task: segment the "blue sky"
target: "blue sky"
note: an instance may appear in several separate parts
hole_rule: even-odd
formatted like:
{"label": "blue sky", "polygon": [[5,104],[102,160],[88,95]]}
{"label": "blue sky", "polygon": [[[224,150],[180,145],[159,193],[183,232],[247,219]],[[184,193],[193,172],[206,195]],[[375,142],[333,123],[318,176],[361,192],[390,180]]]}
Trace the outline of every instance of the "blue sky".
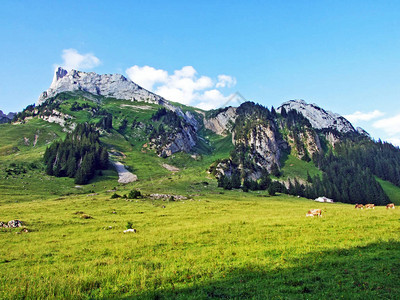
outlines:
{"label": "blue sky", "polygon": [[0,31],[1,37],[0,58],[0,109],[6,112],[17,111],[36,101],[40,93],[50,86],[55,65],[61,65],[99,73],[121,73],[173,100],[203,107],[219,106],[234,92],[239,91],[245,98],[270,107],[291,99],[302,99],[346,116],[357,126],[363,127],[375,137],[400,144],[400,1],[154,1],[5,1],[0,2]]}

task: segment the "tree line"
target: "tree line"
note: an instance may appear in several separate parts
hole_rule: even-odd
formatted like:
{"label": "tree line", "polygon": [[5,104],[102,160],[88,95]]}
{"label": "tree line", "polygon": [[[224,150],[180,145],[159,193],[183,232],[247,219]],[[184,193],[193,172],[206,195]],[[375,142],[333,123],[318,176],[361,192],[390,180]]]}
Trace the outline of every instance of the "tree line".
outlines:
{"label": "tree line", "polygon": [[[278,166],[273,165],[270,174],[257,163],[258,159],[257,154],[251,146],[240,143],[236,144],[226,165],[230,168],[218,176],[218,186],[228,190],[240,188],[244,191],[255,190],[269,190],[273,193],[278,192],[312,198],[325,196],[344,203],[359,203],[364,204],[371,203],[382,205],[389,203],[389,199],[374,176],[387,180],[400,187],[400,149],[388,143],[376,142],[359,135],[347,136],[342,136],[342,142],[336,144],[334,149],[326,152],[314,155],[312,159],[317,168],[322,171],[322,176],[311,177],[308,173],[307,181],[300,183],[298,179],[288,179],[284,185],[277,180],[271,180],[270,176],[279,177],[280,173]],[[288,112],[282,108],[280,115],[272,107],[271,112],[263,106],[248,102],[241,105],[237,110],[238,116],[233,127],[236,140],[247,140],[248,135],[257,125],[272,126],[293,134],[296,148],[302,146],[301,141],[295,139],[301,133],[312,128],[310,122],[300,114],[292,110]],[[217,165],[210,167],[215,172]],[[307,161],[312,160],[307,155]],[[277,135],[282,134],[277,130]]]}
{"label": "tree line", "polygon": [[46,166],[46,174],[58,177],[66,177],[75,178],[75,183],[80,184],[87,184],[95,175],[97,170],[108,169],[109,159],[107,150],[100,142],[98,133],[93,125],[85,123],[77,125],[73,132],[68,134],[64,140],[53,142],[52,145],[47,148],[44,154],[44,162]]}

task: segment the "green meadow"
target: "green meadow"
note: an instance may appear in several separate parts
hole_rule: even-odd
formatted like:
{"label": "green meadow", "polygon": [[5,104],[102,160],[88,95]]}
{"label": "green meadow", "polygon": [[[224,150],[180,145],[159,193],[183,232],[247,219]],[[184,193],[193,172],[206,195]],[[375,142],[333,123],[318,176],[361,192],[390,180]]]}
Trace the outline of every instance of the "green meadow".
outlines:
{"label": "green meadow", "polygon": [[[106,99],[103,105],[117,117],[113,122],[114,129],[101,135],[101,139],[111,151],[111,159],[120,161],[140,179],[136,182],[124,185],[118,183],[118,175],[112,167],[104,171],[87,185],[77,186],[72,178],[56,178],[45,174],[42,159],[45,149],[53,140],[63,138],[66,134],[58,124],[51,124],[39,119],[26,120],[24,124],[0,124],[0,221],[21,220],[27,230],[0,228],[0,299],[248,299],[397,299],[400,294],[400,211],[378,207],[372,210],[355,210],[353,205],[337,203],[331,204],[316,203],[310,200],[286,195],[269,196],[267,192],[255,192],[245,193],[239,190],[227,191],[217,187],[217,181],[206,171],[215,160],[228,157],[232,149],[231,136],[221,137],[203,129],[194,155],[178,153],[164,159],[144,147],[147,139],[130,127],[124,132],[116,129],[124,118],[131,122],[148,120],[158,107],[136,103],[122,104],[118,100]],[[284,179],[319,175],[320,171],[311,163],[299,160],[290,154],[283,163],[282,174]],[[387,182],[377,179],[393,202],[400,205],[400,189]],[[186,200],[152,200],[148,194],[158,193],[186,196]],[[111,198],[115,193],[120,196],[128,195],[133,189],[140,190],[144,197],[139,199]],[[61,104],[60,111],[73,114],[70,108],[73,102],[84,103],[78,96]],[[323,211],[323,217],[306,217],[307,210],[320,207]],[[89,116],[82,110],[74,115],[80,121],[88,120]],[[176,172],[168,171],[162,164],[169,164],[180,169]],[[123,233],[129,227],[136,229],[136,233]]]}
{"label": "green meadow", "polygon": [[[175,201],[152,200],[147,198],[133,200],[111,199],[111,193],[104,191],[94,195],[73,195],[44,200],[13,203],[1,203],[1,220],[21,219],[29,231],[20,233],[21,229],[1,229],[0,236],[2,247],[0,254],[0,299],[27,299],[66,298],[81,299],[104,298],[165,299],[207,299],[211,298],[242,299],[322,299],[396,299],[400,293],[399,277],[400,273],[400,214],[398,210],[386,210],[383,206],[372,210],[355,210],[351,204],[321,204],[305,199],[282,195],[270,197],[264,193],[245,193],[230,191],[222,193],[212,186],[199,186],[205,196],[194,196],[187,200]],[[304,217],[309,208],[323,208],[323,217]],[[135,184],[118,187],[118,193],[127,193]],[[123,233],[129,222],[133,223],[136,233]]]}

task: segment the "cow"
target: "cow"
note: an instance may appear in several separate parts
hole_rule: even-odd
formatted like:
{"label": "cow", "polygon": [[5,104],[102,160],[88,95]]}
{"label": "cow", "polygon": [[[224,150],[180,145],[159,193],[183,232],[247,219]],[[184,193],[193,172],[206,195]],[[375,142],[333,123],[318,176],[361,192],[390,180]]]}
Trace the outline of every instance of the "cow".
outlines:
{"label": "cow", "polygon": [[391,204],[387,204],[386,209],[391,209],[389,208],[394,209],[395,209],[395,207],[394,203],[389,203]]}
{"label": "cow", "polygon": [[312,209],[308,211],[306,215],[306,217],[322,216],[322,210],[320,209]]}
{"label": "cow", "polygon": [[355,209],[362,209],[365,207],[361,204],[356,204],[355,207]]}
{"label": "cow", "polygon": [[373,204],[366,204],[365,207],[367,209],[372,209],[370,208],[374,209],[375,207],[375,205]]}

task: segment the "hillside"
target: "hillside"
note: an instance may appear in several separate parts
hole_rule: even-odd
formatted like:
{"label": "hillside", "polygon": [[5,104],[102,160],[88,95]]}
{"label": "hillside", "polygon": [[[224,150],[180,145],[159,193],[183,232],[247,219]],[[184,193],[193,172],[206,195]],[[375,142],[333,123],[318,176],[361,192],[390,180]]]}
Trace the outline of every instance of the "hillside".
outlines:
{"label": "hillside", "polygon": [[[0,142],[0,160],[4,162],[3,180],[15,180],[15,186],[23,185],[27,193],[34,191],[16,180],[20,172],[12,170],[20,168],[28,172],[43,172],[41,176],[67,176],[67,161],[69,150],[55,151],[50,160],[42,161],[45,150],[56,141],[60,142],[80,124],[90,123],[99,134],[98,146],[107,149],[112,161],[121,163],[138,177],[138,185],[149,186],[153,180],[161,180],[166,191],[176,190],[176,186],[191,186],[195,181],[215,184],[226,189],[267,190],[273,195],[277,192],[314,198],[325,195],[337,201],[349,203],[374,203],[382,206],[390,201],[386,191],[394,190],[378,183],[380,178],[400,187],[400,150],[390,145],[375,142],[362,130],[356,129],[343,117],[301,100],[288,101],[275,110],[250,102],[244,103],[237,108],[229,107],[207,112],[194,108],[171,102],[144,89],[119,74],[101,75],[76,71],[68,72],[60,67],[56,72],[50,88],[40,96],[37,105],[30,105],[22,112],[15,115],[12,123],[0,125],[3,133]],[[92,181],[110,185],[117,181],[116,173],[111,163],[108,170],[95,172],[86,167]],[[65,186],[65,193],[76,193],[72,179],[51,177]],[[81,175],[81,157],[76,151],[72,159]],[[75,184],[84,182],[75,178]],[[1,184],[6,191],[8,184]],[[171,168],[180,171],[170,173]],[[171,175],[180,179],[173,181]],[[85,166],[94,165],[88,163],[86,158]],[[91,191],[101,191],[94,187]]]}
{"label": "hillside", "polygon": [[[0,299],[31,298],[95,299],[114,298],[153,299],[243,299],[256,298],[321,299],[325,298],[394,299],[400,292],[398,281],[400,266],[396,260],[400,244],[399,209],[386,209],[384,205],[389,202],[400,203],[400,150],[389,144],[375,141],[341,117],[299,100],[289,102],[276,109],[249,102],[239,106],[206,111],[161,99],[115,98],[108,93],[122,82],[125,95],[153,95],[120,76],[78,72],[66,73],[59,69],[51,88],[40,97],[40,101],[15,115],[10,123],[0,124],[0,223],[19,219],[23,225],[17,228],[0,227],[3,250],[0,254]],[[137,177],[137,181],[122,183],[114,166],[117,162]],[[354,202],[378,204],[375,209],[355,210]],[[309,200],[323,195],[342,203],[317,203]],[[313,208],[322,209],[322,217],[307,218],[305,213]],[[97,80],[109,82],[95,93],[90,92]],[[124,233],[127,228],[135,232]]]}

